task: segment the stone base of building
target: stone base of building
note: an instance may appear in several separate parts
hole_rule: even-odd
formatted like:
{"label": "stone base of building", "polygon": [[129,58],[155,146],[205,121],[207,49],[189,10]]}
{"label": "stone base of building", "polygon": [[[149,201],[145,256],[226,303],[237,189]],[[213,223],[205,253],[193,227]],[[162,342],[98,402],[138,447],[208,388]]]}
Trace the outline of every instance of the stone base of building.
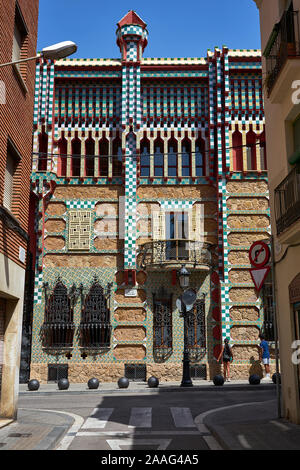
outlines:
{"label": "stone base of building", "polygon": [[[117,364],[70,364],[68,368],[68,378],[71,383],[87,383],[90,378],[95,377],[102,383],[117,382],[119,378],[124,376],[124,364],[119,363]],[[146,381],[149,377],[154,376],[158,378],[160,382],[181,382],[182,376],[182,363],[152,364],[146,364]],[[253,374],[258,374],[261,378],[265,375],[263,366],[258,363],[254,364],[230,364],[230,376],[232,380],[248,380],[249,376]],[[42,384],[48,383],[48,364],[31,364],[31,368],[30,379],[36,379]],[[223,374],[223,366],[215,362],[207,365],[207,380],[212,380],[215,375],[219,374]],[[270,374],[272,375],[275,371],[275,364],[270,364]]]}

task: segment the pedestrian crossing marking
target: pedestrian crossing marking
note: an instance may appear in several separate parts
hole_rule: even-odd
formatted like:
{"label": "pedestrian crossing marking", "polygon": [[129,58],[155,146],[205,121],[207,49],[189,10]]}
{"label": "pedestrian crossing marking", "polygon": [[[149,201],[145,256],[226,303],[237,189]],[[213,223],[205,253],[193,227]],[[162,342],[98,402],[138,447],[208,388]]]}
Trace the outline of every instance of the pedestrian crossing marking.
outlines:
{"label": "pedestrian crossing marking", "polygon": [[[104,408],[98,407],[93,410],[92,414],[88,417],[81,428],[83,432],[79,435],[87,435],[87,430],[105,429],[108,431],[103,431],[103,434],[110,432],[113,436],[115,432],[124,435],[129,433],[133,430],[144,428],[146,434],[155,432],[160,433],[160,431],[149,431],[152,426],[152,407],[132,407],[128,417],[129,421],[127,426],[124,422],[118,424],[118,418],[111,420],[110,419],[112,415],[119,408]],[[184,431],[177,431],[185,433],[184,429],[189,428],[196,428],[190,408],[184,407],[170,407],[169,420],[175,428],[182,428]],[[101,432],[92,432],[88,435],[101,435]],[[119,429],[114,429],[110,427],[111,424],[115,428],[117,423]]]}
{"label": "pedestrian crossing marking", "polygon": [[104,429],[108,421],[114,410],[114,408],[95,408],[93,411],[91,416],[87,419],[82,427],[82,429]]}
{"label": "pedestrian crossing marking", "polygon": [[135,407],[131,409],[131,412],[129,424],[129,428],[134,427],[151,428],[152,426],[152,408],[142,407]]}
{"label": "pedestrian crossing marking", "polygon": [[171,409],[171,413],[176,427],[181,428],[191,427],[195,427],[195,425],[191,412],[190,408],[186,408],[172,407]]}

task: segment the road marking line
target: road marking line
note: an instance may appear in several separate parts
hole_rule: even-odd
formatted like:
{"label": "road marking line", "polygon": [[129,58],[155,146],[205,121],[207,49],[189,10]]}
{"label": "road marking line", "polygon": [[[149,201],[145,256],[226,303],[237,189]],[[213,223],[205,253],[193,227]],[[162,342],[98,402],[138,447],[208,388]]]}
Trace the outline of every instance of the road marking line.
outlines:
{"label": "road marking line", "polygon": [[87,419],[82,427],[82,429],[103,429],[106,425],[108,421],[114,410],[114,408],[95,408],[89,418]]}
{"label": "road marking line", "polygon": [[289,431],[291,429],[288,426],[280,422],[273,420],[269,422],[272,423],[274,425],[275,425],[281,429],[285,431]]}
{"label": "road marking line", "polygon": [[133,407],[131,410],[131,414],[128,428],[134,427],[137,427],[148,428],[152,427],[152,408]]}
{"label": "road marking line", "polygon": [[206,436],[210,433],[202,433],[195,431],[105,431],[101,432],[93,431],[81,431],[77,433],[77,436],[82,437],[86,437],[117,436],[145,436],[160,435],[164,435],[185,436],[183,435]]}
{"label": "road marking line", "polygon": [[[264,404],[270,401],[271,400],[265,400],[267,401],[259,402],[241,403],[239,404],[222,407],[217,408],[209,410],[197,416],[194,421],[199,431],[203,431],[204,428],[209,429],[204,425],[204,420],[208,415],[229,409],[241,407],[253,405],[259,405]],[[215,440],[216,445],[219,445],[218,441],[211,435],[211,438]],[[209,445],[209,448],[213,441],[211,441],[211,444],[207,444]],[[223,450],[221,447],[219,450]],[[208,439],[203,438],[206,440]]]}
{"label": "road marking line", "polygon": [[195,427],[195,425],[190,408],[171,407],[170,409],[176,427],[180,428],[191,427]]}
{"label": "road marking line", "polygon": [[251,446],[248,442],[245,436],[243,435],[238,435],[237,437],[240,443],[243,447],[247,449],[251,449],[252,448]]}
{"label": "road marking line", "polygon": [[160,440],[154,439],[146,440],[138,439],[133,439],[129,438],[131,439],[115,440],[107,440],[106,442],[108,443],[112,450],[122,450],[120,446],[139,446],[144,445],[148,447],[150,445],[155,445],[159,446],[154,450],[166,450],[169,445],[170,445],[171,441],[171,439],[164,439]]}
{"label": "road marking line", "polygon": [[212,435],[205,435],[207,436],[203,436],[203,438],[208,446],[210,450],[223,450],[223,449],[217,441]]}

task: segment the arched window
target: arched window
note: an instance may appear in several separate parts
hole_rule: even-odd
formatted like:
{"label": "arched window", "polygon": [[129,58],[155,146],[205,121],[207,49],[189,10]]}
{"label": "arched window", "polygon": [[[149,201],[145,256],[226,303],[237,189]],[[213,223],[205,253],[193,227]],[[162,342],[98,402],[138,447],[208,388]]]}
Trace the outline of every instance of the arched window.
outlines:
{"label": "arched window", "polygon": [[110,313],[108,302],[111,286],[108,285],[107,294],[105,295],[104,290],[96,278],[87,295],[83,295],[82,310],[80,328],[80,346],[88,348],[108,348],[110,345],[111,334]]}
{"label": "arched window", "polygon": [[140,144],[140,160],[141,176],[144,177],[149,177],[150,175],[150,143],[147,139],[143,139]]}
{"label": "arched window", "polygon": [[206,337],[205,314],[205,297],[202,298],[197,300],[196,301],[193,308],[193,312],[188,317],[188,344],[190,356],[192,362],[202,360],[206,353]]}
{"label": "arched window", "polygon": [[40,134],[38,139],[39,141],[39,146],[38,165],[38,171],[47,171],[47,166],[48,146],[48,135],[44,132]]}
{"label": "arched window", "polygon": [[233,134],[232,139],[232,147],[233,161],[233,171],[243,171],[243,148],[242,135],[239,131],[235,131]]}
{"label": "arched window", "polygon": [[182,169],[182,176],[185,177],[191,176],[191,144],[189,140],[185,138],[182,142],[181,150],[182,154],[181,153]]}
{"label": "arched window", "polygon": [[45,294],[45,320],[42,326],[42,332],[43,346],[51,348],[71,347],[72,345],[75,326],[73,322],[73,294],[72,289],[69,294],[67,288],[60,279],[58,279],[50,296],[48,294],[48,284],[44,284]]}
{"label": "arched window", "polygon": [[153,354],[156,362],[164,362],[172,353],[172,296],[166,292],[164,288],[161,288],[157,294],[153,294],[153,313],[154,311],[153,320]]}
{"label": "arched window", "polygon": [[67,156],[68,148],[67,141],[65,138],[61,138],[58,143],[58,149],[59,153],[58,162],[58,166],[57,170],[58,176],[66,176],[67,166]]}
{"label": "arched window", "polygon": [[95,143],[93,139],[88,139],[85,144],[85,175],[88,176],[94,176],[94,172],[95,152]]}
{"label": "arched window", "polygon": [[254,172],[257,168],[256,159],[256,147],[257,139],[256,135],[253,131],[249,131],[247,134],[246,140],[247,146],[247,170],[254,170]]}
{"label": "arched window", "polygon": [[172,139],[168,141],[168,177],[176,177],[177,175],[177,158],[178,148],[176,140]]}
{"label": "arched window", "polygon": [[76,138],[72,140],[72,161],[71,172],[71,176],[80,176],[81,164],[81,143],[80,139]]}
{"label": "arched window", "polygon": [[201,176],[205,176],[206,173],[205,168],[205,144],[203,140],[204,139],[199,138],[196,142],[195,147],[195,165],[196,175],[197,177]]}
{"label": "arched window", "polygon": [[99,147],[99,151],[100,155],[99,160],[99,175],[103,177],[107,177],[108,175],[108,159],[109,147],[109,143],[107,139],[104,138],[100,140]]}
{"label": "arched window", "polygon": [[154,144],[154,176],[157,177],[162,177],[164,174],[164,144],[162,140],[157,138]]}
{"label": "arched window", "polygon": [[113,155],[112,164],[113,168],[112,172],[113,176],[122,176],[122,160],[123,156],[122,149],[122,143],[120,138],[116,138],[113,143]]}

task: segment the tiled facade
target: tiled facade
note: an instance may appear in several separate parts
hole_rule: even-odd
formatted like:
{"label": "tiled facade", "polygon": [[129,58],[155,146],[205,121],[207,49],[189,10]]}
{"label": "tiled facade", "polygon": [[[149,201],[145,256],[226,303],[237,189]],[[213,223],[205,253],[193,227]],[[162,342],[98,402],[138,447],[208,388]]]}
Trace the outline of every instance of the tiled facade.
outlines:
{"label": "tiled facade", "polygon": [[[118,23],[117,42],[121,52],[121,59],[65,59],[55,63],[41,62],[37,68],[34,119],[34,159],[31,190],[37,195],[37,238],[31,370],[31,377],[47,382],[48,364],[68,364],[69,378],[74,382],[86,381],[93,375],[104,381],[116,380],[124,374],[124,364],[145,364],[148,376],[155,374],[162,380],[179,380],[182,372],[183,324],[176,302],[181,293],[176,273],[184,263],[190,271],[190,286],[196,290],[204,337],[195,340],[191,358],[194,365],[206,365],[208,378],[218,370],[215,360],[224,337],[231,337],[235,358],[231,369],[234,377],[248,377],[249,371],[260,371],[258,360],[258,333],[264,322],[264,311],[261,299],[256,293],[249,272],[248,250],[253,241],[268,238],[270,234],[267,179],[263,144],[264,122],[260,51],[217,49],[208,52],[206,58],[142,58],[148,35],[145,23],[132,10]],[[42,345],[41,333],[45,318],[45,282],[52,290],[59,278],[68,289],[82,285],[88,292],[95,275],[104,289],[112,282],[112,293],[108,298],[111,328],[110,346],[104,350],[82,347],[78,334],[83,308],[78,296],[73,311],[74,334],[70,348],[48,348]],[[169,317],[157,326],[156,298],[169,298]],[[179,244],[182,239],[190,240],[187,251]],[[249,143],[254,134],[255,144]],[[177,252],[171,255],[170,247]]]}

